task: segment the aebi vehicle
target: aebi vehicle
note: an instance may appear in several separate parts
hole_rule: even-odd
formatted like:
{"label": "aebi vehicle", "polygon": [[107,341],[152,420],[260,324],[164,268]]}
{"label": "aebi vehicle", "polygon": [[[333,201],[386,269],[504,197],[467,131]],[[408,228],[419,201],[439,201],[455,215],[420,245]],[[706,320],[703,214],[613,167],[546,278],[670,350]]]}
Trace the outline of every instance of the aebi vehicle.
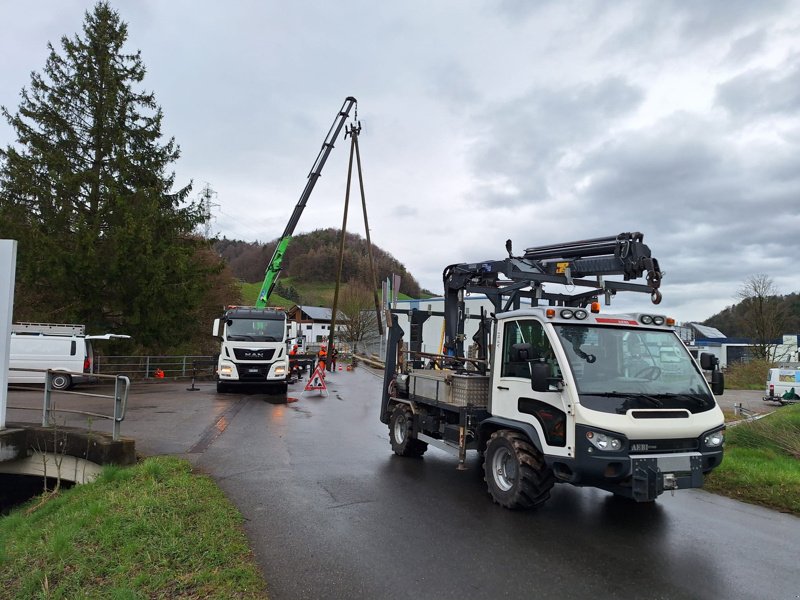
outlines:
{"label": "aebi vehicle", "polygon": [[[430,313],[411,311],[410,352],[396,352],[403,333],[396,314],[392,314],[380,418],[388,424],[392,450],[400,456],[421,456],[430,444],[456,454],[463,469],[468,450],[483,454],[486,486],[494,501],[508,508],[531,508],[545,503],[555,482],[594,487],[640,502],[650,502],[666,490],[702,487],[704,475],[722,463],[724,419],[713,393],[721,394],[725,383],[713,355],[701,355],[701,370],[674,331],[672,320],[653,312],[612,315],[600,314],[600,295],[609,303],[617,291],[649,292],[654,303],[660,302],[661,271],[639,232],[528,249],[522,257],[514,257],[507,241],[508,259],[450,266],[445,271],[445,354],[423,356],[413,334]],[[464,309],[465,293],[485,293],[496,309],[471,316]],[[465,352],[464,322],[471,317],[479,322],[470,348]],[[544,284],[564,284],[566,292],[545,291]],[[629,283],[647,272],[647,284]],[[712,371],[710,387],[702,369]],[[623,281],[609,279],[621,274]]]}
{"label": "aebi vehicle", "polygon": [[221,338],[221,347],[218,359],[216,379],[218,392],[226,392],[236,385],[260,386],[268,391],[283,393],[287,392],[289,371],[287,345],[287,319],[285,311],[279,309],[231,306],[227,309],[221,319],[215,319],[212,334]]}

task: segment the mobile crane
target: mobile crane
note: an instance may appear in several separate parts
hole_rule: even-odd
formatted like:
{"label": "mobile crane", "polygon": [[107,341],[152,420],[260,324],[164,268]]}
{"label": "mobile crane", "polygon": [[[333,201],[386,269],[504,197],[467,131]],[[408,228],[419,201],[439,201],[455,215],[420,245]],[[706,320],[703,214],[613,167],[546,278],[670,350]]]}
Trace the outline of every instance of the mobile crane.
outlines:
{"label": "mobile crane", "polygon": [[269,307],[269,301],[281,270],[284,256],[295,228],[334,145],[351,111],[358,104],[355,98],[347,97],[335,118],[309,174],[307,183],[279,241],[265,273],[263,284],[254,307],[240,306],[229,306],[221,318],[215,319],[212,334],[222,340],[216,371],[217,392],[222,393],[237,385],[257,385],[283,393],[287,391],[290,375],[287,341],[288,330],[286,312],[281,308]]}
{"label": "mobile crane", "polygon": [[[391,449],[400,456],[420,457],[431,445],[458,455],[458,467],[465,470],[467,451],[476,451],[484,457],[483,471],[488,491],[495,502],[510,509],[533,508],[545,503],[555,482],[594,487],[640,502],[652,502],[665,490],[702,487],[704,476],[723,461],[724,417],[713,395],[723,392],[724,380],[713,355],[702,353],[699,367],[675,333],[672,319],[650,312],[619,315],[601,315],[599,297],[609,304],[618,291],[649,293],[654,304],[660,303],[662,272],[640,233],[624,233],[614,236],[529,248],[520,256],[513,256],[511,242],[506,242],[507,259],[448,266],[443,273],[445,297],[445,353],[432,359],[438,369],[428,369],[419,350],[421,325],[432,312],[410,311],[410,352],[397,353],[403,336],[396,309],[390,312],[391,319],[379,419],[388,425]],[[494,309],[470,316],[465,309],[465,294],[484,293]],[[465,353],[465,321],[478,320],[470,350]],[[545,284],[563,284],[560,291],[545,290]],[[701,369],[712,371],[710,387]],[[646,284],[631,282],[646,275]]]}

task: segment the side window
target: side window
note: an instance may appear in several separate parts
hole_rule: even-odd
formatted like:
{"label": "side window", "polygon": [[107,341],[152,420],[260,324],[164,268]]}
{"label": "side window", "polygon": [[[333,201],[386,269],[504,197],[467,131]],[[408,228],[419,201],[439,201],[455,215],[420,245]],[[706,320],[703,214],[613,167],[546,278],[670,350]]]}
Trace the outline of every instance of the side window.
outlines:
{"label": "side window", "polygon": [[503,344],[503,360],[501,371],[501,377],[521,377],[530,379],[530,373],[529,360],[545,359],[549,360],[553,358],[552,349],[540,322],[535,320],[520,320],[506,323],[504,327]]}

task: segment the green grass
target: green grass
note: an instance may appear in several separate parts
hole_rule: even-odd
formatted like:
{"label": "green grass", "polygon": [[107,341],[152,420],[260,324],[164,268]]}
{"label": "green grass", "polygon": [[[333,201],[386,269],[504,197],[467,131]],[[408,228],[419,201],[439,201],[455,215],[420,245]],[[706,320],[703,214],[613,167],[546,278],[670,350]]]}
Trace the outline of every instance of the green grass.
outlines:
{"label": "green grass", "polygon": [[800,404],[781,408],[761,419],[731,427],[726,432],[725,453],[722,465],[713,471],[707,478],[704,486],[707,490],[740,500],[800,515]]}
{"label": "green grass", "polygon": [[68,599],[95,598],[126,599],[153,598],[218,598],[247,599],[266,598],[265,584],[256,567],[242,528],[242,517],[210,478],[192,473],[189,463],[178,458],[156,457],[129,468],[107,467],[95,482],[63,491],[54,496],[37,498],[0,520],[0,599]]}

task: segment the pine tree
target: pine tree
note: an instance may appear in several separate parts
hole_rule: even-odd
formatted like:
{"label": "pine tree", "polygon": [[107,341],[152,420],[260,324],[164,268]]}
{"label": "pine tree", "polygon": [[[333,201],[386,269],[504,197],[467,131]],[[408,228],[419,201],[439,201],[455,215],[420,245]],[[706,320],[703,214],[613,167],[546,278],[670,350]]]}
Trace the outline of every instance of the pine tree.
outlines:
{"label": "pine tree", "polygon": [[152,92],[138,90],[146,74],[140,52],[126,55],[127,26],[107,2],[99,2],[85,17],[82,36],[62,37],[60,54],[48,43],[50,52],[42,75],[33,72],[29,88],[22,90],[19,111],[12,115],[4,106],[1,111],[17,135],[16,143],[0,151],[0,236],[19,240],[15,318],[84,323],[93,331],[110,329],[134,335],[138,346],[154,351],[172,347],[189,337],[186,321],[198,309],[209,286],[207,275],[221,271],[221,266],[198,256],[200,248],[208,244],[192,232],[206,220],[199,204],[187,201],[191,184],[173,191],[175,175],[167,170],[180,154],[174,138],[162,143],[162,112]]}

